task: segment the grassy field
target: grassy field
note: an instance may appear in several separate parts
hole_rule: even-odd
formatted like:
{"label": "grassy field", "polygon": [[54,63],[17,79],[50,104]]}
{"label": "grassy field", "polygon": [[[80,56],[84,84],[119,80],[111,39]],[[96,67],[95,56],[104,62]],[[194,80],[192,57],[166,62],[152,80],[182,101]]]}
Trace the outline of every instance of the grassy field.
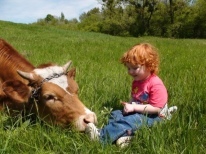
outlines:
{"label": "grassy field", "polygon": [[77,72],[76,79],[80,87],[79,96],[83,103],[96,113],[99,121],[98,126],[100,127],[106,124],[108,116],[111,110],[121,108],[120,101],[125,101],[129,100],[130,94],[131,79],[127,74],[127,70],[119,61],[122,54],[135,44],[141,42],[149,42],[158,48],[161,57],[160,76],[164,82],[168,90],[169,96],[169,106],[178,105],[178,111],[171,120],[156,126],[150,129],[144,129],[137,131],[134,139],[130,146],[124,149],[121,149],[114,145],[103,146],[99,143],[90,141],[89,138],[82,133],[78,133],[73,130],[63,130],[60,128],[39,123],[32,124],[28,121],[23,121],[21,117],[15,119],[11,119],[1,112],[0,123],[0,152],[7,154],[66,154],[70,153],[74,154],[97,153],[119,153],[162,154],[201,154],[205,153],[206,145],[206,48],[206,40],[194,39],[175,39],[151,37],[142,37],[138,38],[124,37],[117,37],[94,33],[71,31],[49,27],[45,27],[12,23],[0,21],[0,37],[6,40],[36,66],[43,63],[52,62],[62,65],[69,60],[73,60],[73,67],[77,67]]}

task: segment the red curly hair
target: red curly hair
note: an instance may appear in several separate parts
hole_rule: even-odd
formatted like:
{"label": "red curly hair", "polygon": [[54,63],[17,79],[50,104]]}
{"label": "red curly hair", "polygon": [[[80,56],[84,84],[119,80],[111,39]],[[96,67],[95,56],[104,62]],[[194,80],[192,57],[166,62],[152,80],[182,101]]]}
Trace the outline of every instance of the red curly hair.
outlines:
{"label": "red curly hair", "polygon": [[157,49],[155,47],[148,43],[141,43],[134,46],[129,50],[125,53],[123,55],[121,59],[120,60],[125,66],[127,62],[128,63],[134,65],[145,65],[147,69],[149,69],[152,74],[154,73],[156,74],[158,73],[159,61],[159,57]]}

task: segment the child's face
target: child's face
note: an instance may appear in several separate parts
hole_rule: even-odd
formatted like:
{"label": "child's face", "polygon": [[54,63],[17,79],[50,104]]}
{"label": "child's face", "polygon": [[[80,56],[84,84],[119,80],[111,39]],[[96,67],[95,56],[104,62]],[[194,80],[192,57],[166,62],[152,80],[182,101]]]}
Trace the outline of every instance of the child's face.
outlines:
{"label": "child's face", "polygon": [[139,81],[144,80],[151,74],[149,70],[144,66],[146,65],[133,65],[129,63],[126,63],[126,67],[128,68],[128,74],[132,76],[134,79],[134,80]]}

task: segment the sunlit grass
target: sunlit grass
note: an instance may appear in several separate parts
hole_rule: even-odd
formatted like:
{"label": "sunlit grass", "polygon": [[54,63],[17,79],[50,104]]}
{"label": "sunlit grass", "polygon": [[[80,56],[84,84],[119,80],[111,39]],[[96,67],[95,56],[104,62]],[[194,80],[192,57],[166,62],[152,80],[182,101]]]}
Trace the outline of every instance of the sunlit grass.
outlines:
{"label": "sunlit grass", "polygon": [[[111,109],[121,109],[120,100],[128,101],[130,96],[131,79],[127,74],[127,70],[119,61],[122,54],[135,44],[141,42],[147,42],[151,43],[159,49],[161,59],[161,63],[159,75],[164,82],[168,90],[169,96],[169,105],[178,105],[178,111],[171,120],[150,129],[145,128],[136,132],[136,135],[131,145],[125,149],[120,149],[114,145],[103,146],[97,142],[91,142],[84,134],[75,132],[74,130],[63,130],[60,128],[46,125],[39,122],[32,124],[28,121],[22,121],[21,117],[16,121],[9,121],[6,115],[2,114],[0,121],[0,153],[36,153],[40,154],[63,153],[127,153],[154,154],[158,153],[163,154],[185,153],[186,154],[203,153],[206,146],[206,83],[206,40],[190,39],[172,39],[151,37],[133,38],[129,38],[115,37],[103,34],[71,31],[50,27],[46,27],[0,22],[0,37],[6,40],[10,43],[30,61],[35,65],[43,63],[51,62],[63,65],[69,60],[73,60],[73,65],[77,70],[76,79],[80,87],[79,96],[86,106],[93,110],[97,114],[100,127],[106,124]],[[15,124],[18,123],[18,128]]]}

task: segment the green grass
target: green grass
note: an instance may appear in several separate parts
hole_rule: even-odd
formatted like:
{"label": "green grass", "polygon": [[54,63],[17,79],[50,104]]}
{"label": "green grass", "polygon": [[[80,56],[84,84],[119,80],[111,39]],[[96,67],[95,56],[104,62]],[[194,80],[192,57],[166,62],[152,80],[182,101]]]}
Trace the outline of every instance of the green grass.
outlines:
{"label": "green grass", "polygon": [[169,105],[178,105],[178,111],[171,120],[150,129],[144,129],[137,131],[134,140],[128,148],[124,149],[120,149],[114,145],[103,146],[97,142],[92,142],[84,134],[75,132],[74,130],[63,130],[60,128],[46,125],[39,122],[32,124],[29,121],[23,122],[21,116],[15,120],[10,118],[1,113],[0,124],[0,152],[5,154],[9,153],[48,154],[57,154],[75,153],[79,154],[92,153],[116,153],[165,154],[197,154],[201,154],[205,153],[206,143],[206,46],[206,40],[194,39],[174,39],[151,37],[142,37],[138,38],[124,37],[116,37],[102,34],[64,30],[53,27],[44,27],[31,25],[17,24],[0,21],[0,37],[6,40],[36,66],[42,63],[53,62],[62,65],[71,59],[73,62],[73,67],[77,67],[77,72],[76,79],[80,87],[79,96],[86,106],[93,110],[97,114],[100,127],[107,123],[108,116],[111,108],[116,109],[121,109],[120,100],[128,101],[130,94],[131,79],[127,74],[127,70],[119,61],[122,54],[135,44],[141,42],[149,42],[158,48],[161,57],[160,76],[164,82],[168,90],[169,96]]}

